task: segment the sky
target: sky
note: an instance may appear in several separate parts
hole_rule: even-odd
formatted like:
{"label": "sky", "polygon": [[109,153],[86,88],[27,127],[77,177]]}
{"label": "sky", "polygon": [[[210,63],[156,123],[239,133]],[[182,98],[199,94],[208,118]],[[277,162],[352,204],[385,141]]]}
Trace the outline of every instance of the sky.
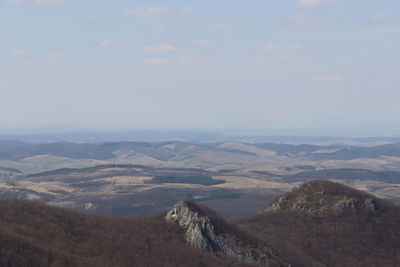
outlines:
{"label": "sky", "polygon": [[237,129],[288,130],[311,134],[400,135],[400,0],[250,0],[155,1],[113,0],[0,0],[0,128],[63,127],[110,129],[159,128],[195,129],[228,128]]}

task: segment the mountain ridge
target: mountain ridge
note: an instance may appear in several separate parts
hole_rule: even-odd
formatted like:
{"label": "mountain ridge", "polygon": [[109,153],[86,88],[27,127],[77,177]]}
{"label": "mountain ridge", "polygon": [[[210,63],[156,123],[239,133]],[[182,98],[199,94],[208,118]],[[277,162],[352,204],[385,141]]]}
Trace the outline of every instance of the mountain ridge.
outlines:
{"label": "mountain ridge", "polygon": [[211,210],[204,206],[195,204],[189,200],[185,200],[176,204],[171,211],[166,214],[165,219],[167,223],[174,224],[185,232],[185,239],[191,246],[203,249],[207,251],[234,258],[244,262],[256,263],[262,266],[292,266],[284,262],[279,258],[277,251],[265,245],[261,240],[257,240],[255,237],[244,231],[237,226],[228,223]]}
{"label": "mountain ridge", "polygon": [[[189,266],[331,266],[335,267],[348,266],[397,266],[400,261],[400,207],[387,201],[381,200],[367,193],[331,181],[315,180],[304,184],[282,196],[255,215],[238,221],[227,222],[207,207],[187,200],[179,202],[168,212],[157,216],[111,217],[91,215],[33,202],[14,200],[0,200],[0,264],[7,266],[36,266]],[[356,204],[340,206],[344,210],[339,210],[337,204],[343,200],[351,200]],[[328,206],[323,212],[314,212],[315,206]],[[304,201],[305,209],[297,204],[300,199]],[[280,203],[280,208],[272,209],[276,203]]]}

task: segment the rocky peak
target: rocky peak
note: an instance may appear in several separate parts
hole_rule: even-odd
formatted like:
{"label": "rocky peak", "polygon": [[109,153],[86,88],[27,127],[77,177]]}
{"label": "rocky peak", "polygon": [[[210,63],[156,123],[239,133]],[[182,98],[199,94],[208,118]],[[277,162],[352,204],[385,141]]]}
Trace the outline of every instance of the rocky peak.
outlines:
{"label": "rocky peak", "polygon": [[262,210],[261,213],[284,211],[301,214],[331,214],[346,213],[367,212],[370,214],[376,214],[382,211],[382,206],[379,199],[365,192],[359,191],[340,184],[325,180],[316,180],[304,184],[298,188],[292,191],[287,193]]}
{"label": "rocky peak", "polygon": [[215,226],[211,222],[210,218],[204,215],[198,207],[192,203],[188,201],[182,201],[176,204],[172,210],[168,212],[165,218],[167,222],[171,223],[175,223],[181,228],[186,230],[185,238],[192,246],[212,251],[217,251],[218,249],[215,244],[214,239],[216,231]]}
{"label": "rocky peak", "polygon": [[237,259],[238,260],[251,263],[258,263],[263,266],[267,266],[278,259],[276,251],[267,247],[255,243],[245,239],[239,232],[235,232],[234,227],[216,216],[213,212],[186,200],[178,203],[167,213],[165,218],[168,223],[174,224],[184,231],[185,239],[188,243],[195,247],[203,249]]}

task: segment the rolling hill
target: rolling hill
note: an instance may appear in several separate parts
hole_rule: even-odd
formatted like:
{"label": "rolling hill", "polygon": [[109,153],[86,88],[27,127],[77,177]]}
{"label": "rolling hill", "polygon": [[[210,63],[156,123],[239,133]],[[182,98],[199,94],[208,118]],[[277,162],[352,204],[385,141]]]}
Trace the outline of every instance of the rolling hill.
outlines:
{"label": "rolling hill", "polygon": [[46,205],[15,200],[0,200],[0,266],[184,266],[362,266],[399,266],[400,258],[400,208],[396,205],[378,198],[370,194],[333,182],[321,180],[308,182],[281,196],[254,215],[238,221],[228,222],[207,207],[188,201],[180,201],[169,212],[155,216],[119,217],[109,217],[86,214]]}
{"label": "rolling hill", "polygon": [[240,222],[244,226],[265,240],[274,244],[276,249],[284,251],[283,256],[305,266],[400,266],[400,207],[392,203],[379,199],[368,193],[356,190],[338,183],[322,180],[315,180],[306,183],[282,196],[255,215]]}
{"label": "rolling hill", "polygon": [[87,211],[101,215],[123,216],[142,214],[157,214],[168,210],[179,200],[186,198],[209,205],[227,218],[239,218],[251,215],[272,199],[296,186],[300,183],[315,179],[327,179],[338,181],[395,202],[400,202],[400,147],[397,143],[368,147],[304,144],[247,143],[238,141],[231,141],[211,143],[192,143],[180,141],[146,142],[72,143],[67,142],[47,143],[27,143],[16,141],[0,141],[0,198],[16,198],[24,200],[35,200],[50,204],[82,211]]}

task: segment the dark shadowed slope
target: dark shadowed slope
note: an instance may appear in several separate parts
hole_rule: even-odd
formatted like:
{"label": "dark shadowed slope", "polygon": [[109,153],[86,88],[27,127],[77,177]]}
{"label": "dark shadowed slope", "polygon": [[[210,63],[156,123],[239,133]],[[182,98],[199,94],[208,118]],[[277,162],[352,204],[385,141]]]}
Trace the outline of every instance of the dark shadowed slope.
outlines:
{"label": "dark shadowed slope", "polygon": [[146,266],[233,266],[240,265],[226,258],[216,257],[210,253],[191,247],[184,240],[183,236],[176,227],[167,224],[162,216],[154,217],[114,218],[88,215],[36,203],[32,203],[10,200],[0,200],[0,266],[30,266],[34,267],[49,266]]}
{"label": "dark shadowed slope", "polygon": [[365,267],[400,266],[400,207],[377,198],[367,193],[350,188],[340,184],[322,180],[309,182],[277,199],[254,216],[236,223],[229,223],[207,208],[189,201],[181,201],[169,212],[160,216],[146,217],[116,218],[89,215],[36,203],[31,203],[13,200],[0,200],[0,266],[30,266],[34,267],[51,266],[238,266],[294,266]]}
{"label": "dark shadowed slope", "polygon": [[249,230],[257,233],[259,237],[272,244],[284,254],[282,256],[307,266],[400,266],[400,208],[394,204],[378,199],[371,195],[330,181],[317,180],[306,183],[299,188],[286,194],[268,206],[258,214],[241,222]]}

